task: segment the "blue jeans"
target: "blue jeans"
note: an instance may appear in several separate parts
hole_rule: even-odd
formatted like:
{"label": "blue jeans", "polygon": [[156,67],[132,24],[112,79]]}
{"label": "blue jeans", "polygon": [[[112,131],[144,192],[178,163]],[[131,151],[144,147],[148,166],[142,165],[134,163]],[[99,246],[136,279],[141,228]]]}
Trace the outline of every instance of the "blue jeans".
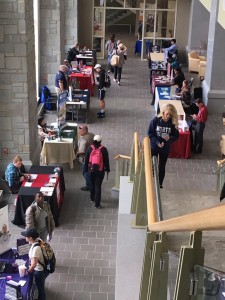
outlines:
{"label": "blue jeans", "polygon": [[35,281],[37,286],[38,292],[38,300],[46,300],[45,291],[45,281],[48,275],[49,275],[46,271],[42,270],[44,271],[36,271],[35,269],[33,275],[34,273]]}
{"label": "blue jeans", "polygon": [[86,186],[90,187],[90,173],[89,172],[85,172],[84,169],[84,163],[82,167],[83,173],[83,177],[84,177],[86,182]]}

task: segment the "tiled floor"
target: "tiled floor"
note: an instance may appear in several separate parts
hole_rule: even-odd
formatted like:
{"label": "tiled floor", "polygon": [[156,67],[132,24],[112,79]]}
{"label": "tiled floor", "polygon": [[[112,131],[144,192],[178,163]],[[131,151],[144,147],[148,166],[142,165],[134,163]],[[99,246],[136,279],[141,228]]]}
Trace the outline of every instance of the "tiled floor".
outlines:
{"label": "tiled floor", "polygon": [[[114,184],[115,166],[114,157],[118,154],[129,155],[134,131],[138,131],[141,142],[146,134],[150,119],[154,116],[154,108],[150,105],[151,99],[148,76],[149,72],[146,60],[140,62],[140,58],[133,55],[134,42],[132,38],[125,40],[129,50],[128,59],[124,67],[120,86],[113,82],[111,88],[106,91],[106,119],[97,119],[98,104],[97,97],[91,97],[91,110],[89,118],[89,131],[102,135],[104,144],[109,150],[111,167],[111,172],[108,181],[104,180],[103,184],[102,203],[104,209],[96,210],[90,201],[88,192],[83,192],[79,189],[83,184],[80,166],[76,164],[74,170],[70,170],[68,166],[64,166],[66,186],[65,200],[61,211],[60,226],[55,230],[51,246],[55,249],[57,260],[57,268],[55,273],[48,277],[46,284],[48,299],[91,300],[115,300],[115,269],[117,233],[118,201],[111,198],[111,188]],[[215,178],[212,174],[212,168],[220,157],[219,146],[219,140],[223,130],[222,125],[222,119],[220,115],[210,115],[205,132],[204,153],[187,160],[175,159],[168,159],[167,170],[164,187],[164,193],[172,195],[172,191],[180,191],[178,200],[182,202],[182,195],[192,190],[202,192],[215,190]],[[13,240],[20,234],[20,228],[11,226]],[[187,211],[192,210],[186,200],[182,206],[183,210],[187,205]],[[164,209],[172,210],[168,202]],[[11,206],[11,220],[13,215],[13,210]],[[124,39],[118,33],[117,38]],[[179,214],[179,206],[176,213]]]}

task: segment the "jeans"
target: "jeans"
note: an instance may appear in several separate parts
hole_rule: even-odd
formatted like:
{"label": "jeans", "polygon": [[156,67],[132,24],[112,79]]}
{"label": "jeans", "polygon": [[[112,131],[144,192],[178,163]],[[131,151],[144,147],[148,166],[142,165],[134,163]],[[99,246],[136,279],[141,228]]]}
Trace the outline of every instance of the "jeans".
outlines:
{"label": "jeans", "polygon": [[158,157],[158,163],[159,179],[159,184],[162,185],[164,180],[165,174],[165,168],[168,157],[168,154],[166,153],[160,153],[157,151],[152,150],[152,156],[154,156]]}
{"label": "jeans", "polygon": [[42,270],[44,271],[38,271],[34,270],[34,275],[38,291],[38,300],[44,300],[46,299],[45,292],[45,281],[48,275],[49,275],[46,271]]}
{"label": "jeans", "polygon": [[89,172],[85,172],[84,169],[84,163],[82,169],[83,167],[83,177],[85,178],[86,186],[90,187],[90,173]]}
{"label": "jeans", "polygon": [[119,82],[121,80],[122,68],[122,67],[115,66],[114,69],[114,77],[116,80],[117,78]]}
{"label": "jeans", "polygon": [[99,206],[101,202],[101,188],[102,182],[104,178],[104,171],[95,171],[90,173],[90,197],[92,201],[95,201],[95,207],[99,207]]}

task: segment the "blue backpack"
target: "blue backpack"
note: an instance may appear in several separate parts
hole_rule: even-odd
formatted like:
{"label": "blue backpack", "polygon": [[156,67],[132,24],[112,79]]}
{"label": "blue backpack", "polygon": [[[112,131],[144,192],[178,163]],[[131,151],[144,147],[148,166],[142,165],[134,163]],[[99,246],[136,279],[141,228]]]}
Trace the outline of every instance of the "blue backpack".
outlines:
{"label": "blue backpack", "polygon": [[48,87],[46,86],[42,86],[41,99],[41,103],[43,103],[46,105],[44,106],[46,110],[51,110],[51,103],[48,103],[48,101],[51,97],[51,93]]}

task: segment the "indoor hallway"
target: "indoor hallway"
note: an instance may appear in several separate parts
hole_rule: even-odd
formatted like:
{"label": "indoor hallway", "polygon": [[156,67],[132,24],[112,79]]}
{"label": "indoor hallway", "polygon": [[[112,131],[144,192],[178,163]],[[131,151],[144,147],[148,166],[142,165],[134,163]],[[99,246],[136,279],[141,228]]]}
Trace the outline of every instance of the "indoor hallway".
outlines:
{"label": "indoor hallway", "polygon": [[[57,268],[55,273],[49,276],[46,282],[47,299],[90,300],[115,300],[115,277],[117,234],[118,200],[111,198],[111,189],[114,185],[115,169],[114,157],[118,154],[130,155],[130,151],[134,132],[138,132],[140,141],[142,141],[147,131],[150,119],[154,116],[154,109],[151,105],[151,98],[149,84],[149,70],[146,61],[142,61],[133,54],[135,40],[127,40],[123,42],[129,47],[128,58],[123,69],[121,87],[112,81],[111,88],[106,90],[106,119],[97,119],[98,104],[97,97],[91,97],[91,104],[89,120],[89,131],[102,136],[102,144],[107,147],[110,155],[111,170],[108,181],[104,178],[102,196],[102,204],[104,208],[97,210],[89,200],[89,193],[81,191],[80,187],[84,184],[80,166],[75,161],[75,168],[71,171],[67,165],[63,165],[66,185],[65,197],[60,217],[60,226],[56,229],[51,243],[56,253],[57,261]],[[218,194],[214,194],[214,198],[209,197],[208,201],[197,201],[201,196],[201,192],[208,195],[216,189],[215,178],[212,174],[212,169],[220,158],[219,141],[223,130],[222,115],[210,115],[206,127],[203,154],[194,156],[190,159],[169,159],[167,166],[164,187],[162,195],[164,214],[169,216],[197,210],[219,202]],[[209,243],[212,247],[210,257],[218,258],[219,248],[224,246],[224,239],[220,233],[211,235]],[[20,228],[11,225],[12,235],[12,241],[19,236]],[[178,234],[172,241],[172,246],[176,248],[181,239]],[[198,196],[196,200],[188,201],[197,190]],[[13,207],[10,207],[10,219],[13,219]],[[53,113],[48,119],[54,118]],[[214,262],[220,264],[219,259]],[[189,195],[188,199],[183,195]]]}

